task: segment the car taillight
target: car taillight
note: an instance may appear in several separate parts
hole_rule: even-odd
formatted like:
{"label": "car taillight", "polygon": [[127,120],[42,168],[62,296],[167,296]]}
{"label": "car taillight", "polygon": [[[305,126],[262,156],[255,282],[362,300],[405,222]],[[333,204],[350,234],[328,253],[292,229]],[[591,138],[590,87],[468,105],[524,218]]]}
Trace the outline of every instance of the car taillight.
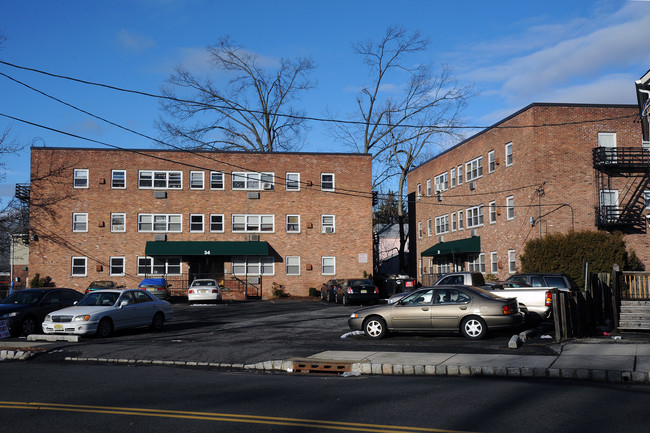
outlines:
{"label": "car taillight", "polygon": [[195,292],[193,291],[195,290],[191,289],[190,288],[189,293],[193,294]]}
{"label": "car taillight", "polygon": [[508,315],[515,314],[516,312],[516,308],[511,305],[504,305],[502,309],[504,315]]}
{"label": "car taillight", "polygon": [[550,291],[546,291],[545,298],[545,305],[546,307],[550,307],[552,304],[552,292]]}
{"label": "car taillight", "polygon": [[347,293],[352,294],[353,294],[353,290],[350,286],[347,290]]}
{"label": "car taillight", "polygon": [[374,293],[377,294],[379,293],[379,291],[378,287],[375,286],[375,288]]}
{"label": "car taillight", "polygon": [[212,289],[212,293],[218,293],[218,290],[216,289]]}

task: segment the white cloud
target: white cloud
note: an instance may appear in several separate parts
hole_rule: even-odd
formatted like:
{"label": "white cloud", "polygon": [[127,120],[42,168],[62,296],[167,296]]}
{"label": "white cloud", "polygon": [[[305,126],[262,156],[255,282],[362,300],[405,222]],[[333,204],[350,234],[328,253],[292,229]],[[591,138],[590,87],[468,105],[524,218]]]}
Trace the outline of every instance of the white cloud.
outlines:
{"label": "white cloud", "polygon": [[136,34],[123,29],[118,32],[117,37],[119,44],[124,48],[129,51],[137,54],[141,54],[150,48],[155,46],[155,42],[154,40],[143,35]]}

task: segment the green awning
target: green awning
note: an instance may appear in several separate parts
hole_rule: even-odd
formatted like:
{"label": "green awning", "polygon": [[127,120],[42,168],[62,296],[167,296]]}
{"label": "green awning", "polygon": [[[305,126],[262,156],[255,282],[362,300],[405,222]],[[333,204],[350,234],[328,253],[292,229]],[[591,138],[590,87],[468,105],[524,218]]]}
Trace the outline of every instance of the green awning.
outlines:
{"label": "green awning", "polygon": [[480,237],[478,236],[468,238],[445,242],[438,243],[421,253],[421,256],[434,256],[461,253],[480,253]]}
{"label": "green awning", "polygon": [[144,253],[148,256],[239,256],[244,255],[267,256],[269,253],[269,247],[268,242],[262,241],[167,241],[147,241]]}

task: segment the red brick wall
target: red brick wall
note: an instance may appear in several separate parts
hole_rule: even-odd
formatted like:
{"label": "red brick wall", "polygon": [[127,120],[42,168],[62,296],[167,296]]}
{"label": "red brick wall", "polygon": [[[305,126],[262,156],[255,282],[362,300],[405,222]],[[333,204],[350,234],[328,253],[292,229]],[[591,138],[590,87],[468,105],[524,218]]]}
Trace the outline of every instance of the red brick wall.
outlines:
{"label": "red brick wall", "polygon": [[[194,154],[186,152],[141,150],[137,153],[118,150],[96,150],[57,148],[32,148],[31,227],[39,240],[30,244],[30,278],[36,273],[51,276],[57,285],[82,290],[93,280],[109,279],[133,288],[142,278],[137,272],[137,257],[145,255],[145,242],[154,240],[154,233],[138,233],[138,213],[182,213],[182,233],[166,233],[168,241],[248,241],[248,233],[231,233],[231,214],[275,214],[275,233],[260,233],[260,241],[267,241],[278,257],[275,263],[275,276],[264,277],[264,297],[269,297],[272,283],[282,284],[288,294],[307,295],[309,287],[320,288],[321,283],[331,278],[361,276],[364,271],[372,273],[372,257],[371,156],[358,154],[248,153],[210,153]],[[138,189],[138,170],[181,170],[183,174],[183,190],[167,190],[167,199],[155,199],[153,189]],[[248,199],[248,191],[232,191],[229,173],[234,171],[274,172],[276,177],[275,191],[260,191],[260,199]],[[109,258],[113,256],[126,257],[126,275],[122,277],[109,277]],[[71,260],[73,256],[88,257],[87,277],[71,277]],[[73,189],[73,172],[74,168],[89,169],[89,189]],[[72,216],[74,212],[88,213],[88,233],[72,233]],[[285,172],[299,172],[303,183],[299,192],[286,191],[284,182]],[[111,233],[110,216],[112,212],[126,213],[126,233]],[[285,256],[301,256],[301,276],[287,276],[285,268]],[[110,189],[112,169],[126,170],[127,190]],[[321,256],[335,256],[337,273],[334,277],[321,275]],[[225,191],[209,190],[209,175],[211,171],[224,171]],[[189,190],[189,172],[204,170],[205,190]],[[205,233],[189,233],[189,214],[204,214]],[[333,214],[336,218],[336,234],[322,234],[320,220],[322,214]],[[224,214],[225,233],[209,233],[209,215],[213,214]],[[334,173],[336,193],[320,191],[320,173]],[[286,214],[300,214],[300,234],[285,233]],[[367,254],[368,263],[359,263],[359,254]]]}
{"label": "red brick wall", "polygon": [[[476,234],[481,237],[481,250],[486,254],[486,271],[490,274],[490,252],[495,251],[503,266],[497,273],[498,278],[505,278],[509,275],[507,266],[508,250],[516,250],[517,258],[523,250],[526,241],[539,236],[539,225],[531,227],[529,218],[538,218],[540,211],[537,188],[543,184],[544,193],[541,202],[542,223],[542,236],[548,233],[568,231],[572,229],[572,216],[575,230],[596,229],[594,208],[598,205],[598,194],[591,150],[598,146],[598,132],[616,132],[618,147],[640,147],[642,142],[640,125],[634,121],[639,108],[635,106],[609,106],[534,104],[489,128],[413,170],[408,177],[408,190],[413,193],[420,182],[424,196],[416,205],[416,221],[422,221],[425,236],[417,242],[417,259],[421,259],[421,253],[439,241],[435,231],[435,217],[477,205],[484,204],[484,225],[476,229]],[[442,193],[442,203],[435,197],[426,197],[426,181],[430,178],[433,186],[434,177],[457,166],[462,165],[479,156],[483,156],[483,176],[476,180],[476,189],[471,192],[465,178],[463,184]],[[650,265],[650,247],[645,234],[626,236],[628,247],[634,249],[646,266]],[[470,237],[469,229],[444,234],[444,242]],[[506,220],[506,200],[507,196],[514,196],[515,216],[513,220]],[[513,166],[505,166],[505,144],[513,142]],[[499,211],[495,224],[489,224],[489,201],[495,201]],[[494,173],[488,173],[488,153],[494,149],[498,163]],[[434,234],[427,237],[426,226],[430,217],[434,226]],[[614,185],[623,188],[623,183],[617,181]]]}

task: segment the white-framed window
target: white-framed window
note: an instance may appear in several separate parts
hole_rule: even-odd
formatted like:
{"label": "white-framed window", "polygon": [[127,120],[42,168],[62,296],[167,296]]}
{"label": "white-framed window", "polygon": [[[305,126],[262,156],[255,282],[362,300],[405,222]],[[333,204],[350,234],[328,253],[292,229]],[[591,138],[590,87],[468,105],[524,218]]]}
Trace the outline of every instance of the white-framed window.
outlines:
{"label": "white-framed window", "polygon": [[516,257],[515,250],[508,250],[508,269],[510,274],[516,273]]}
{"label": "white-framed window", "polygon": [[264,215],[242,214],[232,214],[232,233],[241,232],[253,233],[268,232],[274,232],[274,215]]}
{"label": "white-framed window", "polygon": [[300,233],[300,215],[287,215],[286,218],[286,232],[289,233]]}
{"label": "white-framed window", "polygon": [[85,277],[87,274],[87,257],[71,257],[71,276],[76,277]]}
{"label": "white-framed window", "polygon": [[203,190],[204,188],[204,172],[202,171],[191,171],[190,174],[190,189],[199,190]]}
{"label": "white-framed window", "polygon": [[456,183],[460,186],[463,182],[463,172],[462,165],[459,165],[457,168],[457,176],[458,182]]}
{"label": "white-framed window", "polygon": [[650,209],[650,192],[649,190],[645,190],[644,193],[644,206],[646,210],[649,209]]}
{"label": "white-framed window", "polygon": [[445,233],[449,232],[449,217],[448,215],[444,215],[435,218],[435,225],[436,235],[444,234]]}
{"label": "white-framed window", "polygon": [[240,276],[270,276],[274,275],[274,261],[273,257],[267,256],[236,256],[232,258],[232,274]]}
{"label": "white-framed window", "polygon": [[458,212],[458,230],[463,230],[464,228],[464,212],[465,211],[461,210],[459,211]]}
{"label": "white-framed window", "polygon": [[321,233],[335,233],[335,216],[333,215],[322,215],[321,218]]}
{"label": "white-framed window", "polygon": [[224,172],[220,171],[211,171],[210,174],[210,189],[213,190],[224,190],[225,188],[224,176]]}
{"label": "white-framed window", "polygon": [[137,271],[138,275],[181,275],[181,257],[175,257],[155,258],[146,256],[144,257],[138,257],[137,262]]}
{"label": "white-framed window", "polygon": [[431,196],[431,180],[429,179],[427,179],[426,184],[426,193],[427,197]]}
{"label": "white-framed window", "polygon": [[111,213],[111,232],[125,232],[126,230],[125,222],[126,214],[124,213]]}
{"label": "white-framed window", "polygon": [[472,228],[481,226],[484,224],[483,205],[479,205],[466,209],[467,219],[467,228]]}
{"label": "white-framed window", "polygon": [[439,274],[443,274],[451,272],[449,259],[443,258],[437,258],[436,261],[437,273]]}
{"label": "white-framed window", "polygon": [[420,199],[422,195],[422,188],[420,183],[418,183],[417,186],[417,199]]}
{"label": "white-framed window", "polygon": [[73,213],[73,232],[88,232],[88,213]]}
{"label": "white-framed window", "polygon": [[469,182],[482,177],[483,173],[483,157],[481,156],[466,163],[466,180]]}
{"label": "white-framed window", "polygon": [[512,166],[513,162],[513,146],[512,142],[505,144],[505,163],[506,167]]}
{"label": "white-framed window", "polygon": [[173,232],[180,233],[182,230],[182,214],[138,214],[138,232],[154,232],[158,233]]}
{"label": "white-framed window", "polygon": [[423,274],[423,261],[424,260],[420,259],[418,261],[418,275],[421,277]]}
{"label": "white-framed window", "polygon": [[496,203],[495,201],[491,201],[490,203],[489,201],[489,223],[492,224],[496,223],[496,218],[497,214],[496,207]]}
{"label": "white-framed window", "polygon": [[600,190],[600,208],[601,218],[608,222],[614,222],[618,217],[619,212],[618,207],[619,203],[618,198],[618,190]]}
{"label": "white-framed window", "polygon": [[321,190],[324,191],[334,191],[335,189],[335,175],[332,173],[321,173]]}
{"label": "white-framed window", "polygon": [[203,233],[204,231],[204,215],[202,214],[190,214],[190,220],[189,224],[191,233]]}
{"label": "white-framed window", "polygon": [[453,167],[450,171],[450,187],[453,188],[456,186],[456,180],[457,182],[456,175],[456,169],[454,168]]}
{"label": "white-framed window", "polygon": [[418,222],[418,238],[421,239],[423,237],[422,222]]}
{"label": "white-framed window", "polygon": [[439,175],[434,178],[434,190],[436,193],[448,190],[448,173],[446,172],[444,173]]}
{"label": "white-framed window", "polygon": [[293,172],[290,172],[286,173],[286,190],[289,191],[299,191],[300,189],[300,173]]}
{"label": "white-framed window", "polygon": [[298,256],[287,256],[286,259],[286,274],[289,275],[300,275],[300,257]]}
{"label": "white-framed window", "polygon": [[74,169],[73,174],[73,188],[88,188],[89,184],[89,169]]}
{"label": "white-framed window", "polygon": [[232,190],[274,190],[274,184],[275,176],[273,172],[232,172]]}
{"label": "white-framed window", "polygon": [[222,233],[225,231],[224,224],[224,215],[222,214],[211,214],[210,217],[210,232],[213,232]]}
{"label": "white-framed window", "polygon": [[126,189],[126,170],[111,170],[111,189]]}
{"label": "white-framed window", "polygon": [[468,260],[468,271],[473,272],[478,272],[485,273],[486,268],[485,267],[485,253],[475,254],[469,255]]}
{"label": "white-framed window", "polygon": [[144,170],[140,170],[138,176],[138,187],[141,189],[182,189],[182,171],[164,171]]}
{"label": "white-framed window", "polygon": [[496,164],[495,151],[493,150],[488,152],[488,173],[494,173]]}
{"label": "white-framed window", "polygon": [[498,263],[497,252],[491,252],[490,255],[490,265],[491,273],[494,274],[498,273]]}
{"label": "white-framed window", "polygon": [[510,196],[506,198],[507,219],[509,220],[513,220],[514,218],[515,213],[514,206],[514,196]]}
{"label": "white-framed window", "polygon": [[125,257],[110,257],[109,266],[109,276],[121,276],[125,275]]}
{"label": "white-framed window", "polygon": [[322,275],[335,275],[336,273],[336,261],[335,257],[327,256],[323,256],[321,259],[321,271]]}
{"label": "white-framed window", "polygon": [[450,216],[451,216],[451,231],[454,232],[457,230],[456,213],[454,212],[452,212]]}
{"label": "white-framed window", "polygon": [[427,221],[427,236],[430,237],[431,237],[433,233],[432,225],[432,221],[433,220],[429,219]]}

